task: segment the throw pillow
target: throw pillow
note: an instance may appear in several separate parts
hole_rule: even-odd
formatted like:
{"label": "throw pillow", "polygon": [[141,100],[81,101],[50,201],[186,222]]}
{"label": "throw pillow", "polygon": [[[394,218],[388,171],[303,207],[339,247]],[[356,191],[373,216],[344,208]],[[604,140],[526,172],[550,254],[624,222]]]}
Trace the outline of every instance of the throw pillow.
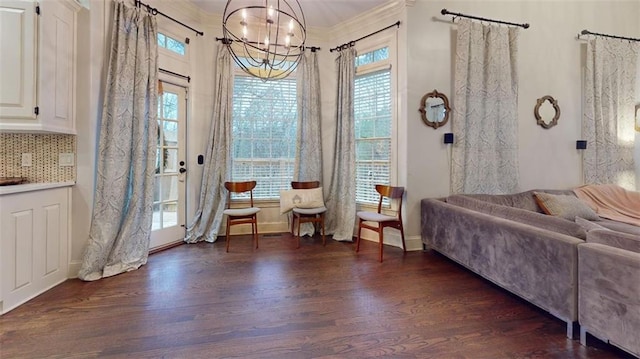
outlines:
{"label": "throw pillow", "polygon": [[534,196],[538,204],[546,214],[561,217],[573,221],[578,217],[590,220],[600,220],[599,216],[583,201],[572,195],[557,195],[541,192],[534,192]]}
{"label": "throw pillow", "polygon": [[315,208],[324,206],[323,193],[322,187],[311,189],[298,189],[284,190],[280,191],[280,213],[283,214],[290,211],[294,208]]}

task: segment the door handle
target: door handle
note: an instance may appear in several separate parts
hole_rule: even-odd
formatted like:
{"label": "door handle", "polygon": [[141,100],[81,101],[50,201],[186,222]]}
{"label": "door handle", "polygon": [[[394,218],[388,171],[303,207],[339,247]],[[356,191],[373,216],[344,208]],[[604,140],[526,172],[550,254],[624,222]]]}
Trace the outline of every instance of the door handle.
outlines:
{"label": "door handle", "polygon": [[185,173],[187,171],[186,168],[182,167],[180,169],[179,167],[179,172],[181,173]]}

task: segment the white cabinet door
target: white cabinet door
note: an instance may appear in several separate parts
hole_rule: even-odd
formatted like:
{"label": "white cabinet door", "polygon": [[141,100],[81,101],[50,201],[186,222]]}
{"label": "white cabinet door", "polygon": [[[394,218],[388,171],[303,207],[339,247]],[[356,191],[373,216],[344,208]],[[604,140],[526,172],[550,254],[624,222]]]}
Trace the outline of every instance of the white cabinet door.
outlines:
{"label": "white cabinet door", "polygon": [[37,33],[36,28],[37,24],[35,10],[36,5],[34,1],[18,1],[0,0],[0,121],[4,122],[6,119],[27,124],[32,123],[36,121],[35,109],[36,105],[36,55]]}
{"label": "white cabinet door", "polygon": [[[0,0],[0,130],[20,132],[50,132],[75,134],[75,73],[77,12],[81,6],[73,0],[46,0],[38,4],[31,0]],[[37,8],[40,15],[36,14]]]}
{"label": "white cabinet door", "polygon": [[70,188],[57,188],[30,192],[11,194],[0,196],[0,284],[2,288],[0,294],[1,312],[5,313],[67,279],[68,275],[68,264],[70,196]]}
{"label": "white cabinet door", "polygon": [[70,133],[75,134],[74,98],[75,66],[75,18],[77,8],[67,1],[58,0],[58,1],[47,0],[40,3],[41,21],[40,43],[40,68],[38,84],[39,101],[39,118],[43,130],[54,132]]}

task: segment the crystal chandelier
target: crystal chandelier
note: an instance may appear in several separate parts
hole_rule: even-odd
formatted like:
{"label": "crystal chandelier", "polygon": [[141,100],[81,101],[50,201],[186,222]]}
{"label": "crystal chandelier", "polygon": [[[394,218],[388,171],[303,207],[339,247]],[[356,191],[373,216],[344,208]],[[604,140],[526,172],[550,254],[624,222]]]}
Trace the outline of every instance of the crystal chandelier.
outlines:
{"label": "crystal chandelier", "polygon": [[222,27],[226,45],[238,66],[251,75],[266,80],[281,79],[286,77],[295,70],[305,49],[306,31],[305,18],[298,0],[228,0],[224,10]]}

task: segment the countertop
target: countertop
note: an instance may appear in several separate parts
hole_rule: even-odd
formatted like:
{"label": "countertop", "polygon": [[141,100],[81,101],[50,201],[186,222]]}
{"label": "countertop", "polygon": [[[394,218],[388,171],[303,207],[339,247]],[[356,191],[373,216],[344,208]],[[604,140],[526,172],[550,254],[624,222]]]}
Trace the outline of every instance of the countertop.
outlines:
{"label": "countertop", "polygon": [[20,184],[14,185],[0,186],[0,195],[12,194],[17,193],[49,189],[72,186],[75,185],[75,181],[69,181],[67,182],[39,183],[34,183]]}

